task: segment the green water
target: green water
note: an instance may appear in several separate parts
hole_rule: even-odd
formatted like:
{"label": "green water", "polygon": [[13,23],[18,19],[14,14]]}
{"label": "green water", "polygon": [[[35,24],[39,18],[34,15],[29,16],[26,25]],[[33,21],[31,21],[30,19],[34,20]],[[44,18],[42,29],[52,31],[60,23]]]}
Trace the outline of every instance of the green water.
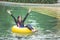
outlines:
{"label": "green water", "polygon": [[[38,29],[38,33],[35,35],[38,36],[38,38],[36,38],[32,35],[30,38],[27,38],[25,39],[24,37],[23,39],[20,40],[28,40],[29,39],[30,40],[32,36],[35,40],[40,40],[39,36],[40,37],[40,35],[42,35],[42,33],[45,34],[47,33],[46,30],[51,30],[52,32],[56,32],[56,29],[53,28],[57,25],[57,21],[59,20],[56,18],[55,17],[52,17],[41,13],[35,12],[35,11],[31,11],[30,15],[28,16],[28,18],[26,19],[25,24],[29,24],[29,23],[31,24],[34,26]],[[4,38],[3,37],[11,37],[12,35],[11,35],[11,27],[16,24],[15,23],[12,17],[7,13],[7,11],[9,9],[9,10],[14,10],[11,13],[13,13],[14,16],[17,18],[18,15],[22,16],[22,20],[26,14],[27,12],[29,10],[25,8],[22,7],[2,6],[2,5],[0,5],[0,37]],[[15,39],[18,40],[18,39],[15,38],[12,39],[13,40]],[[40,31],[44,31],[41,33]],[[6,38],[6,40],[10,40]],[[44,40],[43,38],[42,40]],[[50,38],[49,40],[51,40]],[[45,39],[48,40],[48,39]],[[11,39],[10,39],[11,40]],[[33,39],[32,39],[33,40]]]}

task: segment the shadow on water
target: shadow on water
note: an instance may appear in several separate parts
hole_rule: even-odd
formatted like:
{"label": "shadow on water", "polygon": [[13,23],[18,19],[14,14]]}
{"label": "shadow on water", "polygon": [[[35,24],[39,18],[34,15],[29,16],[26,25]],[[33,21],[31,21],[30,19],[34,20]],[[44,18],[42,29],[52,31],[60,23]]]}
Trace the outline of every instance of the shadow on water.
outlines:
{"label": "shadow on water", "polygon": [[[22,7],[18,7],[4,6],[0,5],[0,10],[1,8],[0,13],[0,36],[3,37],[1,36],[5,37],[9,34],[11,33],[11,27],[15,24],[13,19],[7,12],[6,13],[7,9],[14,10],[12,12],[15,17],[19,16],[17,15],[22,15],[22,17],[23,19],[26,14],[28,10],[28,9]],[[39,29],[38,31],[44,30],[42,31],[44,31],[45,34],[46,32],[46,30],[51,30],[52,32],[56,32],[56,28],[55,30],[54,28],[57,24],[58,19],[54,17],[49,16],[41,13],[39,13],[32,11],[30,15],[28,17],[25,22],[26,24],[30,23],[36,27],[36,28]],[[33,35],[30,37],[26,38],[30,40],[31,40],[31,37],[34,38],[32,40],[34,39],[38,40],[36,39],[40,40],[40,36],[41,34],[39,31],[38,33],[37,37]],[[23,40],[22,38],[21,40]],[[15,39],[16,39],[16,38],[15,37]]]}

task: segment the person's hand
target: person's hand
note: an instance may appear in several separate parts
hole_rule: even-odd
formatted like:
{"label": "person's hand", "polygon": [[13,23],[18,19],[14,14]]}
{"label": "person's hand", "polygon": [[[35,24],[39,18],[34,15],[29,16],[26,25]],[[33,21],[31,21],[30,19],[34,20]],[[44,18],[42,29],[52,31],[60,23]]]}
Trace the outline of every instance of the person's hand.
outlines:
{"label": "person's hand", "polygon": [[31,9],[29,9],[28,12],[29,14],[31,11]]}
{"label": "person's hand", "polygon": [[12,14],[11,11],[13,10],[7,10],[7,12],[11,15]]}

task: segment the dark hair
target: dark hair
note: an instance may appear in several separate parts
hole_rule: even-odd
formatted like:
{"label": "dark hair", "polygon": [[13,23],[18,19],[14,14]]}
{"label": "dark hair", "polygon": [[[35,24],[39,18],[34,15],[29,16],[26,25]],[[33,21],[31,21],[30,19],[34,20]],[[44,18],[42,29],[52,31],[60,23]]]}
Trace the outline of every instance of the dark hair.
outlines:
{"label": "dark hair", "polygon": [[18,16],[17,19],[20,17],[21,17],[23,16]]}
{"label": "dark hair", "polygon": [[[18,19],[22,16],[18,16],[17,19],[18,22],[20,20]],[[21,18],[21,20],[22,20],[22,19]]]}
{"label": "dark hair", "polygon": [[16,17],[19,18],[21,16]]}

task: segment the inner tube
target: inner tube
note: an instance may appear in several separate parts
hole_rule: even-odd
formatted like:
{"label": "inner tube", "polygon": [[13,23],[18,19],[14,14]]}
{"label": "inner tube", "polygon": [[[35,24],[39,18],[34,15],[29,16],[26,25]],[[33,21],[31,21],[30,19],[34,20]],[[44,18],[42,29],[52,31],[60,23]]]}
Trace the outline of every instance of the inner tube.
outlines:
{"label": "inner tube", "polygon": [[12,26],[12,29],[11,29],[13,33],[22,34],[26,34],[24,35],[29,34],[34,33],[26,27],[20,28],[15,25],[16,26]]}

